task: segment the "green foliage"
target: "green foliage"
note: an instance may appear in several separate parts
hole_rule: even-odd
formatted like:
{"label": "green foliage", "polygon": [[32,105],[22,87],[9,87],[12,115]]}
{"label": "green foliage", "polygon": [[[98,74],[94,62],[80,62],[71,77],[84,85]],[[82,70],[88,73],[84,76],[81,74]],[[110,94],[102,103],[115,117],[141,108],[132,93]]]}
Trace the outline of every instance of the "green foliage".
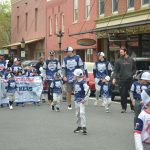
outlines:
{"label": "green foliage", "polygon": [[7,0],[3,2],[0,2],[0,47],[4,46],[5,45],[10,44],[11,36],[11,7],[10,2],[11,1]]}

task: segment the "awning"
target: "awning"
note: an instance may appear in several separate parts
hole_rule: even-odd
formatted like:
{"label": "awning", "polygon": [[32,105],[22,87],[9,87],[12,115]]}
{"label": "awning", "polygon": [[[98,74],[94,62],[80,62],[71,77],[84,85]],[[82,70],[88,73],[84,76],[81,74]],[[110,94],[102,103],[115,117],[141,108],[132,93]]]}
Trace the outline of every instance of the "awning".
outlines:
{"label": "awning", "polygon": [[110,30],[117,29],[126,28],[133,27],[137,26],[150,24],[150,20],[142,20],[144,21],[132,22],[133,23],[120,24],[112,26],[108,26],[99,28],[97,28],[90,30],[76,33],[72,34],[68,35],[70,36],[73,36],[78,35],[90,33],[99,32]]}
{"label": "awning", "polygon": [[142,21],[134,22],[130,23],[122,24],[112,26],[108,26],[100,28],[93,29],[93,32],[96,32],[109,30],[122,28],[126,28],[130,27],[143,25],[150,24],[150,20],[144,20]]}
{"label": "awning", "polygon": [[[39,38],[33,39],[25,41],[25,44],[27,44],[35,42],[42,40],[44,40],[45,37],[41,37]],[[8,44],[10,45],[3,46],[3,48],[7,48],[15,46],[17,46],[21,45],[21,42],[15,42],[17,43]]]}

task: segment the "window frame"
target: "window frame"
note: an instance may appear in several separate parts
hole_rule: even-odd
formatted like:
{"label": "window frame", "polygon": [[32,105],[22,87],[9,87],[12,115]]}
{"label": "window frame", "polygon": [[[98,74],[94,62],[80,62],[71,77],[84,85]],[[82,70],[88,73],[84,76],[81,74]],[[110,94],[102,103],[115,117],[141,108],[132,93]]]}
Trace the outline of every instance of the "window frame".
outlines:
{"label": "window frame", "polygon": [[73,19],[75,23],[76,22],[78,21],[78,0],[74,0],[74,14],[73,18],[75,19]]}
{"label": "window frame", "polygon": [[[99,0],[99,16],[104,16],[105,12],[105,0]],[[103,1],[103,13],[101,13],[101,4]]]}
{"label": "window frame", "polygon": [[[112,0],[112,14],[118,13],[118,4],[117,1],[119,0]],[[114,10],[114,2],[116,2],[117,6],[117,10]]]}
{"label": "window frame", "polygon": [[85,18],[88,19],[90,18],[90,13],[91,5],[91,1],[89,0],[84,0],[86,1],[85,8]]}
{"label": "window frame", "polygon": [[61,31],[64,32],[65,31],[64,18],[64,13],[61,13]]}
{"label": "window frame", "polygon": [[53,17],[49,16],[49,36],[52,35],[52,18]]}
{"label": "window frame", "polygon": [[58,34],[58,15],[56,13],[55,18],[55,33]]}
{"label": "window frame", "polygon": [[[127,0],[127,6],[128,10],[133,10],[134,9],[135,1],[136,0],[133,0],[133,6],[129,6],[129,5],[131,2],[131,0]],[[130,2],[130,3],[129,4],[129,2]]]}
{"label": "window frame", "polygon": [[144,0],[141,0],[141,7],[145,7],[149,6],[149,0],[148,1],[148,3],[144,4],[143,3]]}

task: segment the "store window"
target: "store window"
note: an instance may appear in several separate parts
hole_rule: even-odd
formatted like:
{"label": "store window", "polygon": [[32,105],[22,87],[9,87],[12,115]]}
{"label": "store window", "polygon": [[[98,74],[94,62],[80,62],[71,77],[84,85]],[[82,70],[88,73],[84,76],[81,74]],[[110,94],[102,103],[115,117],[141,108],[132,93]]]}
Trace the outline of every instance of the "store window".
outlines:
{"label": "store window", "polygon": [[142,56],[145,57],[150,57],[150,34],[144,34],[146,35],[142,35],[142,44],[141,42],[142,48]]}
{"label": "store window", "polygon": [[104,15],[104,9],[105,5],[104,4],[104,0],[99,0],[99,15]]}

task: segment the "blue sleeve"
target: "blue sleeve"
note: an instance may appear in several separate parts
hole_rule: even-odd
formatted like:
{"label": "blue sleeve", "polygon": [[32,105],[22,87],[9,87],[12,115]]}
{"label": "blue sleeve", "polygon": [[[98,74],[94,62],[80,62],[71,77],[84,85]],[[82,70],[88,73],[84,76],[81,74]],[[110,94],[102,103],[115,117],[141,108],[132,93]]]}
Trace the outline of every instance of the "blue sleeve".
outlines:
{"label": "blue sleeve", "polygon": [[143,129],[143,121],[139,118],[138,117],[135,127],[135,131],[137,131],[141,132]]}

